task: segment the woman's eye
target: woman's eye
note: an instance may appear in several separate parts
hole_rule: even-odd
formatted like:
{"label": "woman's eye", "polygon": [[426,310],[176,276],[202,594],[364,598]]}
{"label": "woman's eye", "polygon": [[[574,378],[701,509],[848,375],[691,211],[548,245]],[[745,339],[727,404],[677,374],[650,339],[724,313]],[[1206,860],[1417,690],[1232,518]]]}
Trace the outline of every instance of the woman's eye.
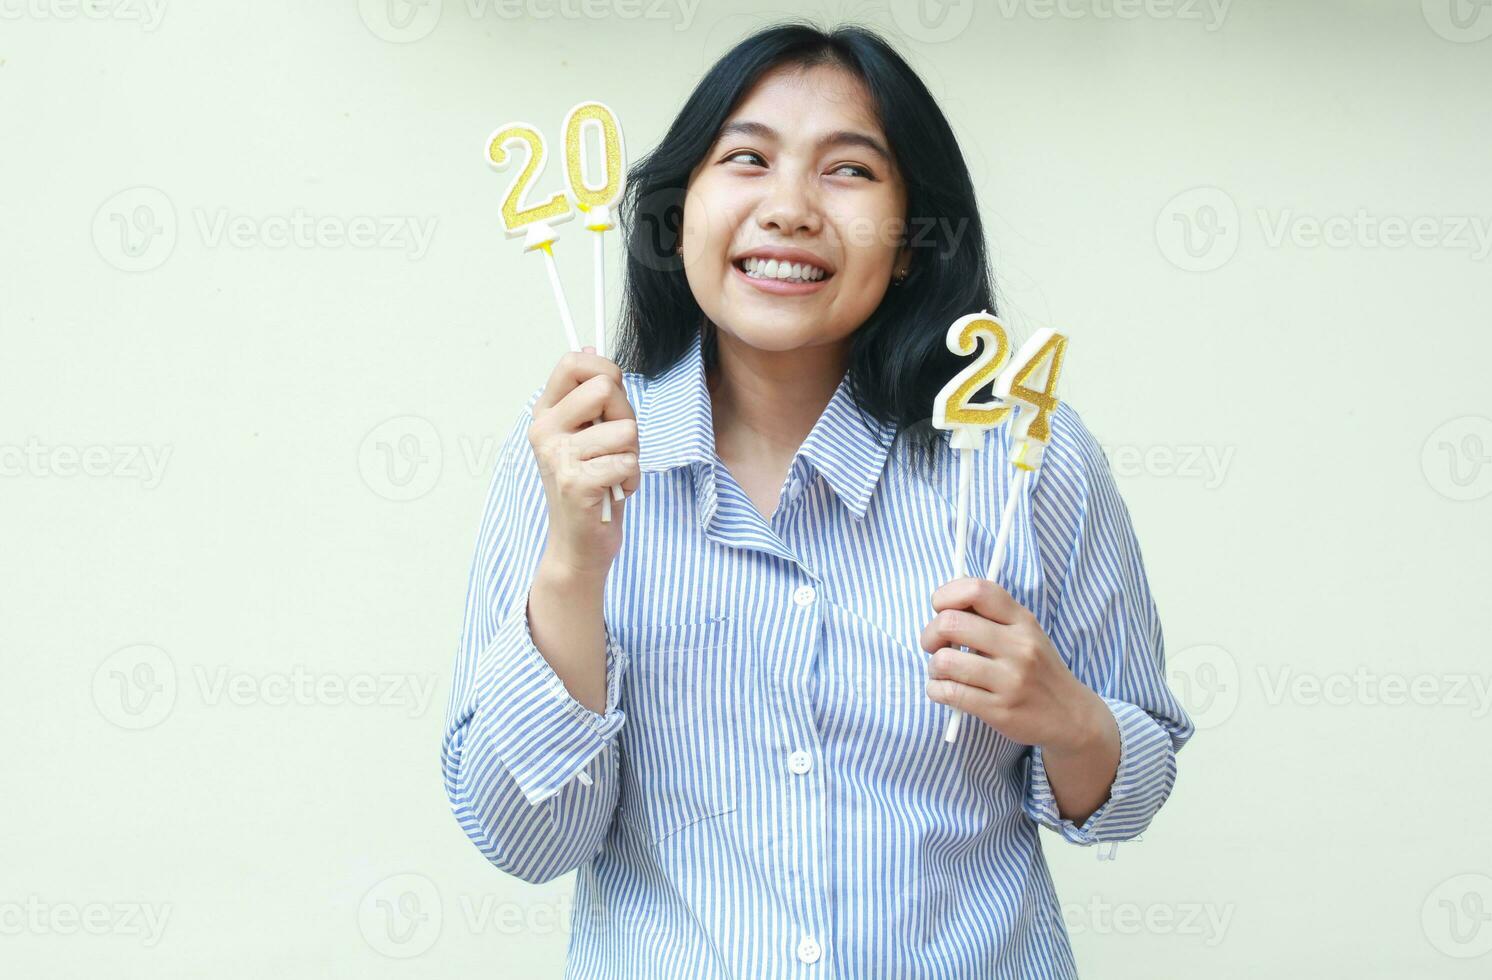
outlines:
{"label": "woman's eye", "polygon": [[[737,163],[745,165],[766,166],[765,158],[755,151],[741,150],[730,153],[722,159],[721,163]],[[838,176],[860,177],[871,180],[876,180],[874,173],[864,166],[853,164],[843,164],[831,169],[830,174]]]}

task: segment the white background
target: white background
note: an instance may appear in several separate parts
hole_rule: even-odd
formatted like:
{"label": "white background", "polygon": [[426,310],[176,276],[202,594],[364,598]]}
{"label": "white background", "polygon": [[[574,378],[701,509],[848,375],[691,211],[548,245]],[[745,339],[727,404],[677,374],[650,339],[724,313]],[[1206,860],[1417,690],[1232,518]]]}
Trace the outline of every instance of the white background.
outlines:
{"label": "white background", "polygon": [[[481,141],[499,124],[521,117],[552,136],[572,103],[602,97],[619,113],[633,159],[654,145],[704,70],[747,31],[792,13],[879,26],[921,71],[955,126],[977,185],[1004,316],[1019,334],[1052,324],[1073,337],[1063,390],[1107,447],[1134,518],[1166,628],[1173,682],[1203,728],[1181,755],[1178,789],[1142,841],[1099,855],[1045,838],[1085,977],[1475,977],[1492,971],[1492,739],[1486,549],[1492,533],[1492,274],[1492,9],[1451,0],[1202,4],[1000,0],[919,20],[916,4],[579,4],[451,2],[127,4],[0,0],[0,465],[0,972],[13,977],[557,977],[564,960],[570,878],[531,887],[488,867],[446,810],[437,757],[471,551],[493,451],[564,345],[539,265],[501,234],[496,214],[505,179],[482,164]],[[559,250],[581,322],[589,322],[587,252]],[[331,687],[296,700],[296,673],[322,684],[368,685],[395,704],[355,704]],[[286,242],[297,219],[321,234]],[[350,244],[372,217],[376,243]]]}

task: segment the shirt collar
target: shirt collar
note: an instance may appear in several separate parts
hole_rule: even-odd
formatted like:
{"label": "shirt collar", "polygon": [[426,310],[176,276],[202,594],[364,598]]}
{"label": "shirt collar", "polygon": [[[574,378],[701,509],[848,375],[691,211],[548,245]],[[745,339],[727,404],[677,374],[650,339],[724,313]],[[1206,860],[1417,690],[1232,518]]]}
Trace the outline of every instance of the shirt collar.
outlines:
{"label": "shirt collar", "polygon": [[[638,413],[640,471],[659,472],[695,463],[712,464],[716,459],[712,412],[704,368],[701,335],[696,333],[687,351],[673,365],[646,383]],[[862,414],[854,402],[847,371],[793,461],[801,458],[818,471],[855,519],[863,519],[896,433],[896,427]]]}

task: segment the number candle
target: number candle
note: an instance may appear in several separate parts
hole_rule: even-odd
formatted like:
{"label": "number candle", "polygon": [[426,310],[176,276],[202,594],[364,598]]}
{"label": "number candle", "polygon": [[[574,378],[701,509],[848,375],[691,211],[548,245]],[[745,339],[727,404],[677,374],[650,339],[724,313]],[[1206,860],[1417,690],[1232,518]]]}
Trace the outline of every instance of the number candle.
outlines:
{"label": "number candle", "polygon": [[[574,217],[570,202],[563,193],[557,193],[541,204],[529,205],[527,199],[528,190],[543,169],[547,158],[547,144],[535,126],[520,122],[505,125],[492,133],[485,144],[484,153],[489,165],[503,171],[511,162],[508,145],[515,142],[527,148],[527,162],[510,183],[501,208],[501,219],[508,237],[524,236],[524,250],[543,254],[548,277],[570,351],[580,351],[581,345],[553,256],[553,245],[559,235],[551,226]],[[602,496],[601,521],[611,521],[611,497]],[[622,498],[620,486],[613,486],[611,492],[616,499]]]}
{"label": "number candle", "polygon": [[547,155],[546,143],[536,128],[524,123],[513,123],[496,130],[486,143],[486,158],[495,169],[504,170],[511,160],[506,145],[511,142],[523,143],[528,149],[527,163],[510,184],[501,208],[501,218],[508,237],[524,236],[524,251],[542,251],[554,295],[571,350],[578,350],[580,345],[554,261],[552,246],[559,236],[550,224],[566,221],[573,217],[569,203],[562,193],[557,193],[540,205],[525,206],[527,188],[543,169]]}
{"label": "number candle", "polygon": [[[1045,448],[1051,437],[1050,418],[1060,403],[1055,395],[1068,337],[1049,328],[1043,328],[1024,344],[995,382],[995,395],[1014,403],[1017,410],[1011,433],[1011,461],[1016,471],[999,522],[994,550],[985,578],[998,580],[1011,533],[1016,505],[1031,474],[1039,468]],[[945,729],[945,742],[956,741],[962,714],[956,711]]]}
{"label": "number candle", "polygon": [[[955,577],[965,577],[970,482],[972,477],[973,454],[982,447],[984,431],[1003,422],[1011,410],[997,399],[977,404],[971,401],[973,395],[991,381],[1009,356],[1009,342],[1005,330],[986,310],[959,318],[948,329],[944,342],[953,353],[968,355],[980,348],[978,357],[954,376],[940,391],[934,401],[933,426],[951,431],[950,446],[959,453],[956,525],[953,559]],[[962,713],[954,708],[949,730],[955,733]]]}

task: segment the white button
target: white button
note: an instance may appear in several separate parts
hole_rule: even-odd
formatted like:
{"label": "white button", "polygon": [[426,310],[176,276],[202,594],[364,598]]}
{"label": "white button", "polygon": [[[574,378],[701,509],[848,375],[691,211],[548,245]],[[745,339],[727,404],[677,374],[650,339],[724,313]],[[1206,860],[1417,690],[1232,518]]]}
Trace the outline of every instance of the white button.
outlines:
{"label": "white button", "polygon": [[806,607],[810,605],[815,601],[816,595],[816,591],[812,586],[804,585],[795,590],[793,596],[793,600],[799,607]]}
{"label": "white button", "polygon": [[793,773],[800,774],[808,773],[812,766],[812,757],[808,752],[800,750],[790,754],[788,761],[789,768]]}
{"label": "white button", "polygon": [[797,956],[803,963],[814,963],[820,958],[822,951],[816,940],[810,936],[802,939],[797,948]]}

